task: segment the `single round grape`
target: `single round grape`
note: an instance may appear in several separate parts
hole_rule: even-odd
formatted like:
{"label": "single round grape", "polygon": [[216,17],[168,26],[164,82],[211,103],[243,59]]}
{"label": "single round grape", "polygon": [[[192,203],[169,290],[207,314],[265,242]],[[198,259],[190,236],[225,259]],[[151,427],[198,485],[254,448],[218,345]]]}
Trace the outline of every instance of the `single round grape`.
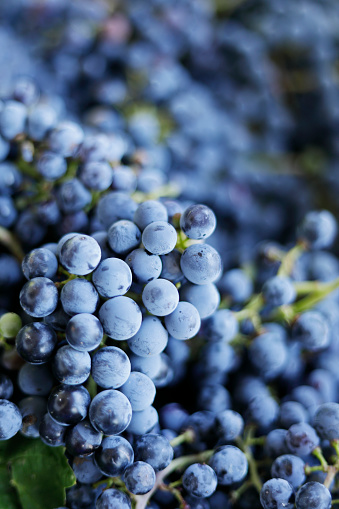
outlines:
{"label": "single round grape", "polygon": [[299,238],[308,244],[312,249],[322,249],[331,245],[337,233],[337,225],[334,217],[327,209],[322,211],[310,211],[305,217],[299,229]]}
{"label": "single round grape", "polygon": [[57,337],[55,331],[48,325],[41,322],[34,322],[24,326],[19,332],[16,338],[16,350],[23,359],[32,364],[42,364],[49,361],[53,356],[57,341]]}
{"label": "single round grape", "polygon": [[61,154],[65,157],[69,157],[74,155],[79,146],[83,140],[84,134],[82,129],[79,125],[74,122],[70,121],[63,121],[58,124],[51,132],[49,138],[49,145],[52,151]]}
{"label": "single round grape", "polygon": [[10,197],[4,196],[0,196],[0,226],[6,228],[7,228],[11,227],[16,220],[17,218],[17,211],[15,207],[15,205],[13,201]]}
{"label": "single round grape", "polygon": [[101,161],[90,161],[83,164],[80,168],[78,172],[78,176],[81,182],[88,188],[94,191],[104,191],[109,188],[112,183],[113,177],[113,171],[111,166],[107,162]]}
{"label": "single round grape", "polygon": [[124,261],[117,258],[108,258],[102,261],[94,272],[92,279],[95,286],[100,295],[105,298],[110,298],[126,294],[132,283],[132,274],[130,268]]}
{"label": "single round grape", "polygon": [[22,416],[22,426],[20,432],[25,436],[31,438],[35,438],[39,437],[39,426],[42,419],[47,409],[47,403],[46,399],[38,396],[30,396],[25,398],[24,398],[19,402],[18,407]]}
{"label": "single round grape", "polygon": [[339,440],[339,404],[335,402],[329,402],[323,404],[318,407],[314,416],[313,423],[315,429],[321,438],[325,440]]}
{"label": "single round grape", "polygon": [[148,225],[144,230],[142,236],[142,242],[146,250],[153,254],[158,255],[164,255],[170,252],[174,249],[177,242],[177,233],[174,227],[168,223],[164,221],[155,221]]}
{"label": "single round grape", "polygon": [[198,463],[194,463],[187,468],[183,474],[182,483],[184,487],[189,493],[195,497],[204,498],[208,497],[212,495],[216,489],[218,481],[217,480],[217,476],[213,469],[209,466]]}
{"label": "single round grape", "polygon": [[128,220],[133,221],[133,218],[137,205],[127,193],[116,191],[104,195],[98,202],[97,213],[98,218],[105,228],[109,228],[114,223],[120,220]]}
{"label": "single round grape", "polygon": [[158,318],[150,316],[146,316],[143,320],[138,332],[128,340],[128,344],[133,353],[142,357],[152,357],[160,354],[166,347],[168,340],[168,333]]}
{"label": "single round grape", "polygon": [[87,456],[93,454],[100,445],[102,441],[102,436],[101,432],[96,431],[91,425],[89,421],[85,420],[80,422],[73,427],[72,428],[68,428],[65,437],[65,442],[67,451],[73,456],[82,457]]}
{"label": "single round grape", "polygon": [[75,457],[72,462],[72,469],[77,480],[79,482],[83,484],[92,484],[98,482],[102,477],[102,473],[97,466],[94,459],[94,455],[87,457]]}
{"label": "single round grape", "polygon": [[216,218],[214,212],[210,208],[205,205],[199,204],[195,205],[192,205],[186,209],[183,213],[180,218],[180,226],[183,231],[187,237],[191,239],[195,239],[199,240],[208,238],[214,231],[216,227]]}
{"label": "single round grape", "polygon": [[95,382],[101,387],[105,389],[116,389],[122,386],[127,380],[131,371],[131,365],[130,360],[126,353],[118,347],[108,346],[100,349],[92,356],[92,376]]}
{"label": "single round grape", "polygon": [[127,397],[130,402],[133,411],[140,411],[144,410],[153,403],[155,397],[156,391],[154,384],[150,378],[142,373],[138,372],[131,372],[129,377],[127,381],[122,385],[120,389],[123,394]]}
{"label": "single round grape", "polygon": [[279,306],[286,305],[291,303],[295,300],[296,296],[296,292],[294,288],[293,283],[291,279],[287,277],[277,275],[272,277],[267,280],[263,286],[262,291],[263,296],[267,304],[274,307]]}
{"label": "single round grape", "polygon": [[55,382],[48,364],[39,365],[35,365],[26,363],[20,369],[18,376],[18,385],[20,390],[25,394],[35,396],[48,396]]}
{"label": "single round grape", "polygon": [[99,311],[99,316],[105,333],[114,340],[125,340],[134,336],[140,328],[142,320],[141,312],[139,307],[133,300],[128,297],[123,296],[119,296],[108,300],[103,304]]}
{"label": "single round grape", "polygon": [[308,482],[302,486],[299,490],[296,495],[296,509],[330,509],[332,505],[332,499],[331,494],[327,487],[322,484],[318,482]]}
{"label": "single round grape", "polygon": [[92,426],[98,431],[100,431],[106,435],[113,435],[121,433],[127,428],[130,423],[132,416],[132,409],[129,401],[124,394],[116,390],[105,390],[95,396],[92,401],[89,411],[89,415]]}
{"label": "single round grape", "polygon": [[177,306],[179,301],[179,294],[177,289],[173,283],[164,279],[155,279],[147,284],[144,289],[142,295],[142,299],[145,306],[149,312],[156,316],[166,316],[173,312]]}
{"label": "single round grape", "polygon": [[22,417],[20,412],[17,406],[13,403],[5,399],[0,399],[0,440],[7,440],[13,437],[20,429],[22,425]]}
{"label": "single round grape", "polygon": [[38,277],[32,279],[25,284],[20,293],[20,302],[22,309],[29,315],[38,318],[42,318],[51,314],[56,309],[58,302],[58,292],[53,282],[49,279],[45,277]]}
{"label": "single round grape", "polygon": [[131,502],[128,496],[123,492],[116,489],[111,488],[105,490],[98,498],[96,502],[95,509],[108,509],[112,508],[117,509],[131,509]]}
{"label": "single round grape", "polygon": [[127,431],[135,435],[142,435],[150,432],[157,425],[158,421],[158,414],[156,410],[153,406],[148,406],[145,410],[141,411],[133,411],[132,418],[128,427]]}
{"label": "single round grape", "polygon": [[226,409],[217,414],[215,418],[215,430],[220,439],[227,442],[232,441],[237,437],[241,435],[243,431],[244,425],[244,421],[242,417],[239,413],[232,410]]}
{"label": "single round grape", "polygon": [[4,399],[8,400],[12,397],[13,391],[13,383],[11,379],[6,375],[4,374],[0,374],[0,399]]}
{"label": "single round grape", "polygon": [[289,429],[286,436],[286,443],[289,451],[298,456],[306,456],[312,452],[319,444],[320,440],[313,427],[306,423],[302,422],[301,423],[293,424]]}
{"label": "single round grape", "polygon": [[203,285],[204,284],[209,284],[215,282],[221,274],[222,266],[220,255],[213,247],[207,244],[194,244],[186,248],[181,257],[181,261],[180,262],[182,271],[184,275],[191,283]]}
{"label": "single round grape", "polygon": [[162,264],[161,259],[158,255],[154,255],[149,253],[142,248],[133,250],[126,258],[125,261],[129,266],[132,272],[134,281],[138,283],[143,284],[147,283],[159,277],[162,269]]}
{"label": "single round grape", "polygon": [[156,479],[154,469],[147,463],[140,461],[138,461],[127,467],[124,473],[124,481],[128,490],[132,493],[136,495],[142,495],[148,493],[153,487],[155,483]]}
{"label": "single round grape", "polygon": [[104,475],[111,477],[121,476],[126,468],[128,466],[132,464],[134,460],[134,453],[131,444],[124,438],[120,436],[109,436],[104,438],[99,448],[95,453],[95,460],[98,467]]}
{"label": "single round grape", "polygon": [[65,384],[76,385],[84,383],[89,377],[91,370],[91,358],[87,351],[80,351],[73,348],[71,346],[65,345],[58,349],[53,360],[53,372],[58,381]]}
{"label": "single round grape", "polygon": [[61,291],[60,298],[64,311],[71,316],[81,313],[87,313],[91,314],[95,312],[99,303],[99,296],[93,284],[85,279],[78,278],[68,281],[63,287]]}
{"label": "single round grape", "polygon": [[181,301],[173,312],[165,317],[165,322],[166,328],[170,335],[177,339],[186,340],[191,338],[195,336],[198,332],[200,328],[201,322],[199,314],[196,308],[191,304],[187,302]]}
{"label": "single round grape", "polygon": [[63,425],[58,423],[47,413],[43,417],[40,423],[39,428],[39,432],[40,438],[42,442],[49,446],[56,447],[61,445],[65,445],[65,435],[67,427]]}
{"label": "single round grape", "polygon": [[135,223],[140,229],[142,231],[150,224],[157,221],[161,221],[168,222],[168,215],[166,207],[160,202],[155,200],[148,200],[138,205],[133,219]]}
{"label": "single round grape", "polygon": [[287,509],[293,509],[294,505],[294,491],[292,486],[289,482],[284,479],[276,478],[278,479],[271,479],[264,483],[261,490],[260,495],[260,501],[264,509],[274,509],[278,507],[283,507]]}
{"label": "single round grape", "polygon": [[79,351],[92,351],[100,345],[103,337],[103,329],[101,323],[95,316],[87,313],[82,313],[72,317],[69,321],[66,328],[66,339],[70,346]]}
{"label": "single round grape", "polygon": [[0,321],[0,330],[2,334],[5,338],[15,338],[18,333],[22,327],[22,321],[19,315],[15,313],[6,313],[1,316]]}
{"label": "single round grape", "polygon": [[182,300],[190,303],[195,306],[199,313],[201,319],[209,318],[217,309],[219,305],[220,301],[220,295],[218,291],[216,286],[212,283],[204,285],[198,285],[187,283],[181,287],[180,292],[180,296]]}
{"label": "single round grape", "polygon": [[70,425],[74,425],[86,418],[91,399],[90,396],[86,388],[81,385],[58,385],[51,393],[48,400],[48,411],[52,418],[58,423],[66,426]]}
{"label": "single round grape", "polygon": [[271,473],[272,477],[277,478],[281,478],[286,480],[296,489],[304,483],[306,479],[305,470],[305,463],[302,459],[297,456],[289,454],[288,454],[277,457],[272,464],[271,469]]}
{"label": "single round grape", "polygon": [[101,250],[99,245],[95,239],[86,235],[76,234],[65,242],[62,247],[60,253],[60,262],[66,270],[72,274],[79,275],[86,275],[92,272],[98,265],[101,259]]}
{"label": "single round grape", "polygon": [[130,354],[129,356],[131,364],[132,371],[137,371],[143,373],[148,376],[152,379],[157,376],[161,368],[161,358],[160,354],[149,357],[143,357],[139,355],[134,354]]}
{"label": "single round grape", "polygon": [[36,167],[38,172],[43,176],[46,181],[52,181],[60,178],[66,173],[67,169],[67,164],[66,160],[62,155],[49,151],[45,151],[38,158]]}
{"label": "single round grape", "polygon": [[49,250],[45,248],[39,248],[35,249],[26,255],[22,263],[22,267],[24,275],[28,279],[39,277],[46,277],[50,279],[56,275],[58,268],[58,262],[56,256]]}
{"label": "single round grape", "polygon": [[151,465],[156,473],[165,469],[172,461],[174,453],[173,449],[168,440],[165,436],[157,434],[146,434],[139,437],[136,441],[134,445],[135,456],[136,460],[145,462]]}
{"label": "single round grape", "polygon": [[234,446],[229,445],[218,448],[211,458],[209,464],[217,474],[218,482],[221,486],[227,486],[241,481],[246,477],[248,470],[248,463],[245,454],[238,448]]}

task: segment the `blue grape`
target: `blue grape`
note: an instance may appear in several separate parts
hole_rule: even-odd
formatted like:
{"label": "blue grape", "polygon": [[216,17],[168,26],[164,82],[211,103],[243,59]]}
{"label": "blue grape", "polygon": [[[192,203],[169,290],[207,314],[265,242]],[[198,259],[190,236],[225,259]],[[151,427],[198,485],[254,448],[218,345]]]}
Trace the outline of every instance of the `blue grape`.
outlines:
{"label": "blue grape", "polygon": [[24,398],[19,402],[18,407],[22,416],[22,423],[21,432],[25,437],[35,438],[39,437],[39,426],[42,419],[46,411],[47,402],[44,398],[37,396],[31,396]]}
{"label": "blue grape", "polygon": [[67,314],[72,316],[81,313],[93,313],[96,311],[99,301],[99,296],[93,284],[85,279],[77,278],[72,280],[71,280],[64,285],[61,291],[60,298],[63,309]]}
{"label": "blue grape", "polygon": [[197,310],[193,305],[188,302],[181,301],[173,312],[165,317],[165,323],[168,333],[176,339],[186,340],[191,338],[195,336],[199,331],[201,322],[199,314]]}
{"label": "blue grape", "polygon": [[213,247],[207,244],[194,244],[185,249],[182,255],[180,263],[181,263],[181,268],[184,275],[191,283],[198,284],[209,284],[215,282],[221,274],[222,266],[220,255]]}
{"label": "blue grape", "polygon": [[177,403],[169,403],[161,408],[160,413],[161,424],[162,428],[167,428],[176,432],[179,433],[182,427],[183,427],[189,416],[188,412],[180,405]]}
{"label": "blue grape", "polygon": [[131,421],[132,415],[132,409],[129,401],[124,394],[116,390],[105,390],[94,397],[90,406],[89,413],[89,417],[92,425],[96,430],[108,435],[113,435],[121,433],[127,428]]}
{"label": "blue grape", "polygon": [[129,193],[135,191],[137,183],[136,177],[133,171],[129,166],[120,166],[114,167],[113,175],[112,188],[118,191],[129,192]]}
{"label": "blue grape", "polygon": [[293,325],[292,330],[292,337],[301,343],[302,347],[311,352],[320,350],[326,348],[329,344],[331,339],[328,324],[326,318],[320,313],[316,311],[308,311],[298,316]]}
{"label": "blue grape", "polygon": [[60,256],[60,261],[64,268],[72,274],[81,275],[86,275],[90,273],[99,265],[101,258],[101,252],[99,244],[91,237],[78,234],[65,241],[61,249]]}
{"label": "blue grape", "polygon": [[187,237],[191,239],[195,239],[199,240],[208,238],[214,231],[216,227],[216,218],[214,212],[210,208],[205,205],[197,204],[189,207],[184,211],[180,218],[180,226],[183,231]]}
{"label": "blue grape", "polygon": [[39,322],[35,322],[28,324],[21,329],[17,335],[16,340],[16,350],[23,359],[32,364],[42,364],[49,361],[52,357],[57,343],[57,337],[55,332],[49,325]]}
{"label": "blue grape", "polygon": [[172,251],[175,247],[177,240],[177,235],[176,231],[173,226],[168,223],[164,221],[155,221],[148,225],[144,230],[142,236],[142,241],[144,246],[146,250],[153,254],[158,255],[164,255]]}
{"label": "blue grape", "polygon": [[248,405],[247,411],[248,419],[265,430],[271,427],[273,423],[277,421],[279,409],[279,406],[275,399],[268,394],[258,394],[251,399]]}
{"label": "blue grape", "polygon": [[29,136],[34,140],[41,141],[46,135],[49,130],[55,126],[57,119],[57,114],[54,108],[47,104],[39,103],[28,113],[27,131]]}
{"label": "blue grape", "polygon": [[218,483],[222,486],[228,486],[241,481],[246,477],[248,470],[248,464],[246,456],[238,447],[227,445],[218,448],[212,456],[209,463],[217,475]]}
{"label": "blue grape", "polygon": [[127,466],[131,465],[134,460],[134,454],[133,449],[129,442],[124,438],[120,436],[110,436],[103,439],[100,447],[95,453],[95,461],[98,467],[103,474],[110,477],[114,477],[122,475]]}
{"label": "blue grape", "polygon": [[44,323],[45,323],[50,326],[56,331],[65,332],[69,319],[70,321],[70,316],[66,313],[65,312],[61,306],[58,306],[54,312],[43,319]]}
{"label": "blue grape", "polygon": [[168,340],[168,335],[167,331],[163,326],[159,319],[155,317],[145,316],[137,333],[128,340],[129,348],[137,355],[144,357],[151,357],[159,355],[166,347]]}
{"label": "blue grape", "polygon": [[211,496],[215,491],[217,487],[217,476],[213,469],[209,466],[198,463],[194,463],[185,470],[183,475],[182,482],[184,487],[188,493],[195,497],[204,498]]}
{"label": "blue grape", "polygon": [[305,456],[309,454],[319,445],[320,441],[313,427],[306,423],[301,422],[292,425],[287,432],[286,439],[286,443],[289,451],[298,456]]}
{"label": "blue grape", "polygon": [[287,431],[288,430],[276,428],[269,432],[266,437],[265,446],[265,453],[270,457],[275,458],[288,452],[285,439],[286,439]]}
{"label": "blue grape", "polygon": [[20,412],[17,406],[13,403],[5,399],[0,399],[0,440],[7,440],[13,437],[20,429],[22,425],[22,417]]}
{"label": "blue grape", "polygon": [[95,509],[109,509],[114,507],[114,509],[131,509],[131,503],[129,497],[124,493],[116,489],[111,488],[104,491],[98,498],[96,502]]}
{"label": "blue grape", "polygon": [[0,374],[0,399],[4,399],[9,400],[11,397],[13,393],[13,383],[11,379],[6,375],[4,374]]}
{"label": "blue grape", "polygon": [[90,235],[98,242],[101,250],[101,260],[103,260],[112,256],[112,253],[108,245],[108,238],[107,233],[108,232],[99,230],[100,231],[96,231]]}
{"label": "blue grape", "polygon": [[130,402],[133,411],[140,411],[144,410],[153,403],[155,397],[156,391],[154,384],[150,378],[146,375],[142,373],[132,371],[127,381],[122,385],[120,389],[123,394],[127,397]]}
{"label": "blue grape", "polygon": [[130,197],[128,194],[121,192],[115,191],[107,194],[100,199],[98,203],[97,210],[97,214],[100,221],[104,226],[105,228],[109,228],[112,224],[122,219],[133,221],[133,218],[137,205]]}
{"label": "blue grape", "polygon": [[83,484],[92,484],[98,482],[102,477],[102,473],[99,469],[95,463],[94,459],[94,455],[87,457],[77,457],[73,459],[72,464],[72,469],[77,480],[79,482]]}
{"label": "blue grape", "polygon": [[293,509],[294,505],[294,492],[293,488],[289,482],[284,479],[278,479],[271,479],[264,483],[261,490],[260,495],[260,501],[264,509],[274,509],[278,507],[283,507],[287,509]]}
{"label": "blue grape", "polygon": [[[14,164],[7,161],[0,163],[0,191],[2,195],[12,195],[16,191],[17,191],[22,181],[22,177],[21,174]],[[8,148],[9,150],[9,143]]]}
{"label": "blue grape", "polygon": [[66,345],[59,348],[53,359],[53,371],[57,380],[62,383],[72,385],[76,385],[84,383],[89,377],[91,370],[91,358],[87,351],[80,351],[76,350],[70,346]]}
{"label": "blue grape", "polygon": [[6,196],[0,196],[0,226],[6,228],[8,228],[13,225],[13,224],[16,220],[17,216],[17,212],[13,201],[10,197]]}
{"label": "blue grape", "polygon": [[173,449],[168,440],[165,436],[157,434],[145,434],[137,439],[134,445],[135,456],[136,460],[145,462],[151,465],[156,473],[165,469],[172,461],[174,453]]}
{"label": "blue grape", "polygon": [[92,361],[92,376],[95,382],[101,387],[107,389],[115,389],[121,387],[127,380],[131,371],[131,364],[129,358],[125,352],[119,348],[112,346],[100,348],[93,356]]}
{"label": "blue grape", "polygon": [[27,110],[26,106],[19,102],[12,100],[8,100],[5,104],[0,113],[0,130],[2,134],[6,139],[11,140],[15,138],[18,135],[24,132],[27,115]]}
{"label": "blue grape", "polygon": [[267,304],[274,307],[289,304],[295,300],[296,296],[296,292],[291,279],[287,277],[279,276],[279,275],[268,279],[263,286],[262,291],[263,296]]}
{"label": "blue grape", "polygon": [[20,302],[21,306],[26,313],[33,317],[42,318],[51,314],[56,309],[58,302],[58,292],[53,282],[49,279],[45,277],[36,277],[27,282],[23,287],[20,293]]}
{"label": "blue grape", "polygon": [[5,254],[0,254],[0,287],[4,288],[13,286],[21,281],[22,275],[20,265],[18,261],[11,255]]}
{"label": "blue grape", "polygon": [[134,354],[130,354],[129,356],[131,364],[132,371],[137,371],[143,373],[148,376],[152,379],[158,374],[161,368],[161,358],[160,354],[149,357],[143,357],[139,355]]}
{"label": "blue grape", "polygon": [[104,191],[108,189],[112,183],[113,177],[113,171],[111,167],[107,162],[99,161],[89,161],[80,167],[78,174],[80,181],[88,188],[94,191]]}
{"label": "blue grape", "polygon": [[93,489],[93,486],[76,484],[70,488],[66,489],[66,498],[67,508],[74,509],[94,509],[96,501],[101,490],[97,488],[98,489]]}
{"label": "blue grape", "polygon": [[57,190],[56,196],[59,207],[61,211],[65,214],[72,214],[76,212],[80,211],[90,204],[92,199],[90,191],[77,179],[75,178],[61,183]]}
{"label": "blue grape", "polygon": [[286,401],[280,405],[280,423],[283,427],[288,429],[292,425],[301,422],[308,422],[308,415],[306,409],[300,403],[293,401]]}
{"label": "blue grape", "polygon": [[[7,157],[9,153],[10,149],[10,144],[9,142],[5,140],[3,136],[0,136],[0,161],[4,161]],[[0,181],[0,186],[1,184],[1,179]],[[3,188],[2,189],[3,191]]]}
{"label": "blue grape", "polygon": [[130,252],[138,247],[141,241],[141,233],[139,229],[132,221],[125,220],[121,220],[112,224],[108,231],[108,243],[111,249],[117,254],[122,256],[126,256]]}
{"label": "blue grape", "polygon": [[58,423],[47,413],[42,417],[39,427],[39,432],[40,438],[42,442],[49,446],[53,447],[57,447],[61,445],[65,445],[65,435],[67,427],[63,425]]}
{"label": "blue grape", "polygon": [[138,283],[143,284],[147,283],[159,277],[161,273],[162,268],[162,264],[161,260],[159,256],[148,253],[142,248],[133,250],[126,258],[125,261],[129,266],[132,272],[134,280]]}
{"label": "blue grape", "polygon": [[139,411],[133,411],[132,418],[128,427],[127,431],[135,435],[142,435],[150,432],[157,425],[158,421],[158,414],[156,410],[153,406],[148,406],[145,410]]}
{"label": "blue grape", "polygon": [[203,410],[207,410],[216,414],[225,410],[230,407],[230,397],[229,393],[226,388],[219,384],[206,384],[200,389],[198,396],[198,406]]}
{"label": "blue grape", "polygon": [[299,235],[300,239],[306,242],[312,249],[322,249],[331,245],[337,233],[337,225],[334,217],[327,209],[322,211],[313,211],[308,213],[305,217],[299,229]]}
{"label": "blue grape", "polygon": [[209,318],[217,309],[219,305],[220,301],[220,295],[215,285],[212,283],[205,285],[198,285],[187,283],[181,287],[180,292],[180,296],[183,300],[188,302],[195,306],[199,313],[201,319]]}
{"label": "blue grape", "polygon": [[142,495],[148,493],[153,487],[155,483],[156,479],[154,469],[147,463],[141,461],[137,461],[131,465],[126,468],[124,474],[124,481],[128,490],[132,493],[136,495]]}
{"label": "blue grape", "polygon": [[251,363],[265,380],[270,380],[277,377],[284,369],[287,359],[287,349],[284,342],[280,338],[279,336],[273,333],[267,332],[256,337],[252,342],[249,348]]}
{"label": "blue grape", "polygon": [[117,258],[108,258],[100,263],[94,272],[92,278],[94,285],[101,296],[105,298],[110,298],[126,294],[132,283],[132,274],[130,268],[124,261]]}
{"label": "blue grape", "polygon": [[250,278],[244,270],[238,269],[233,269],[226,272],[223,276],[218,283],[219,288],[222,294],[225,294],[231,298],[232,302],[239,303],[245,302],[249,299],[252,294],[253,290],[253,284]]}
{"label": "blue grape", "polygon": [[73,427],[68,428],[65,437],[65,442],[67,451],[73,456],[82,457],[87,456],[93,454],[100,445],[102,441],[102,436],[101,432],[96,431],[87,420],[83,420],[85,421],[80,422]]}
{"label": "blue grape", "polygon": [[296,501],[295,499],[297,509],[330,509],[332,505],[332,499],[331,494],[327,487],[322,484],[318,482],[308,482],[302,486],[299,490],[296,495]]}
{"label": "blue grape", "polygon": [[54,152],[59,153],[65,157],[69,157],[74,155],[77,151],[78,147],[83,140],[84,134],[82,129],[79,125],[74,122],[68,121],[63,121],[58,124],[51,132],[49,138],[49,145],[50,149]]}
{"label": "blue grape", "polygon": [[58,385],[51,393],[48,400],[48,411],[51,417],[58,423],[66,426],[70,425],[74,425],[86,418],[91,399],[90,396],[86,388],[81,385]]}
{"label": "blue grape", "polygon": [[183,280],[184,276],[181,270],[180,264],[181,254],[176,248],[168,254],[161,256],[162,270],[160,276],[163,279],[167,279],[175,284]]}
{"label": "blue grape", "polygon": [[35,249],[26,255],[22,263],[22,267],[24,275],[27,279],[31,279],[37,277],[45,277],[51,279],[56,275],[58,268],[58,262],[56,256],[49,250],[45,248],[39,248]]}
{"label": "blue grape", "polygon": [[319,406],[315,413],[313,421],[314,428],[322,439],[329,440],[339,440],[339,404],[335,402],[329,402],[323,404]]}
{"label": "blue grape", "polygon": [[168,222],[168,216],[166,207],[160,202],[155,200],[147,200],[139,205],[135,212],[133,220],[138,227],[142,231],[150,224],[157,221],[161,221]]}
{"label": "blue grape", "polygon": [[271,473],[272,477],[285,479],[287,481],[296,489],[304,483],[306,479],[305,470],[305,463],[300,457],[289,454],[288,454],[277,457],[272,464],[271,469]]}
{"label": "blue grape", "polygon": [[87,313],[82,313],[72,317],[69,321],[66,328],[66,339],[70,346],[79,351],[92,351],[100,345],[103,337],[103,328],[97,317]]}
{"label": "blue grape", "polygon": [[53,181],[58,179],[62,177],[66,173],[67,169],[67,163],[65,159],[62,155],[52,152],[46,151],[41,154],[38,159],[37,164],[37,169],[41,176],[47,181]]}
{"label": "blue grape", "polygon": [[47,364],[39,365],[27,364],[23,365],[20,369],[18,376],[18,385],[21,391],[25,394],[36,396],[47,396],[50,392],[55,382],[49,367]]}
{"label": "blue grape", "polygon": [[173,283],[165,279],[155,279],[147,284],[144,289],[142,295],[142,299],[145,306],[149,312],[156,316],[166,316],[173,312],[177,306],[179,301],[179,294],[177,289]]}
{"label": "blue grape", "polygon": [[243,431],[244,425],[244,421],[242,417],[239,413],[232,410],[226,409],[221,412],[216,414],[215,421],[215,430],[217,434],[220,439],[227,442],[232,441],[237,437],[241,435]]}
{"label": "blue grape", "polygon": [[105,333],[110,337],[116,340],[125,340],[134,336],[140,328],[142,320],[141,312],[139,307],[133,300],[128,297],[123,296],[119,296],[108,300],[103,304],[99,311],[99,316]]}

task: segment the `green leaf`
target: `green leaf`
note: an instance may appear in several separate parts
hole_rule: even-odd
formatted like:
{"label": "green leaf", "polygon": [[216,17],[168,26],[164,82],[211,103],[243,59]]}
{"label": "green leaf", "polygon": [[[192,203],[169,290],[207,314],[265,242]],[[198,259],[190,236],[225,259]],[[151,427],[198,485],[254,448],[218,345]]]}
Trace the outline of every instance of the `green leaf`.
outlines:
{"label": "green leaf", "polygon": [[[11,475],[4,484],[10,487],[9,480],[15,488],[21,505],[14,505],[13,508],[32,509],[52,509],[65,504],[65,488],[72,486],[75,482],[75,478],[73,473],[64,454],[64,448],[60,447],[55,448],[47,446],[37,439],[27,439],[19,435],[0,445],[0,467],[5,468],[10,467]],[[0,501],[0,509],[7,509],[6,505],[3,508]],[[1,494],[0,492],[0,500],[2,500]],[[9,505],[8,509],[13,509]]]}
{"label": "green leaf", "polygon": [[11,486],[10,481],[11,483],[11,475],[10,471],[6,465],[2,464],[0,467],[0,509],[21,509],[18,497],[15,488]]}

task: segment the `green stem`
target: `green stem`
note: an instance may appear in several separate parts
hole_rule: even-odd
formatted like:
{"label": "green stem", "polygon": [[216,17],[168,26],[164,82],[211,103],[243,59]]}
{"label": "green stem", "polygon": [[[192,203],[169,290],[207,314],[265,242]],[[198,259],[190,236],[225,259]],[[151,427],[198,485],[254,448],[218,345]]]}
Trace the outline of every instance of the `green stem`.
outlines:
{"label": "green stem", "polygon": [[247,435],[247,439],[244,440],[240,437],[236,438],[236,442],[239,448],[241,448],[245,454],[249,465],[249,469],[250,477],[251,482],[258,492],[259,493],[261,492],[262,482],[258,473],[256,462],[256,460],[254,459],[250,445],[248,443],[252,438],[252,432],[250,429]]}
{"label": "green stem", "polygon": [[302,244],[298,244],[291,249],[283,256],[281,264],[278,271],[278,275],[281,276],[288,276],[290,275],[297,260],[304,251],[306,247]]}
{"label": "green stem", "polygon": [[312,293],[312,294],[300,300],[291,306],[292,310],[293,310],[294,314],[298,314],[311,308],[322,300],[339,287],[339,278],[337,278],[332,281],[328,283],[323,283],[321,289]]}
{"label": "green stem", "polygon": [[336,467],[334,466],[329,466],[328,469],[326,477],[323,485],[329,489],[338,471]]}
{"label": "green stem", "polygon": [[194,463],[203,463],[209,460],[209,459],[213,454],[215,450],[209,450],[198,454],[180,457],[175,459],[162,471],[157,474],[156,478],[156,482],[154,486],[150,492],[144,495],[139,495],[134,497],[136,502],[135,509],[145,509],[149,501],[153,495],[163,482],[165,478],[175,471],[181,469],[183,469]]}
{"label": "green stem", "polygon": [[143,193],[139,191],[134,192],[131,196],[133,200],[139,203],[148,200],[156,200],[161,197],[175,198],[178,197],[181,191],[180,187],[173,183],[169,183],[164,185],[152,192],[148,193]]}
{"label": "green stem", "polygon": [[242,484],[238,489],[231,492],[230,495],[232,502],[235,502],[240,499],[244,492],[246,491],[253,485],[251,480],[248,480]]}
{"label": "green stem", "polygon": [[310,475],[312,472],[323,471],[324,471],[324,467],[320,465],[311,467],[307,465],[305,467],[305,473],[306,475]]}
{"label": "green stem", "polygon": [[36,180],[37,179],[41,179],[41,175],[38,172],[32,165],[33,164],[28,163],[23,159],[19,159],[16,163],[21,173],[26,175]]}
{"label": "green stem", "polygon": [[256,318],[258,315],[258,313],[263,306],[264,305],[264,301],[261,293],[253,296],[251,300],[249,302],[241,311],[235,312],[235,315],[238,321],[241,321],[247,318]]}
{"label": "green stem", "polygon": [[5,228],[4,228],[0,226],[0,243],[8,249],[21,263],[25,255],[23,250],[20,244],[14,234]]}
{"label": "green stem", "polygon": [[339,504],[339,499],[336,499],[332,500],[332,505],[335,504]]}
{"label": "green stem", "polygon": [[339,440],[335,440],[337,439],[331,441],[332,448],[333,447],[335,449],[337,457],[338,457],[337,461],[339,461]]}
{"label": "green stem", "polygon": [[195,439],[195,434],[193,430],[191,429],[187,429],[185,432],[171,440],[170,443],[173,448],[183,443],[190,443],[194,441]]}
{"label": "green stem", "polygon": [[324,456],[320,447],[316,447],[312,452],[312,453],[319,461],[324,471],[326,471],[328,467],[328,464]]}

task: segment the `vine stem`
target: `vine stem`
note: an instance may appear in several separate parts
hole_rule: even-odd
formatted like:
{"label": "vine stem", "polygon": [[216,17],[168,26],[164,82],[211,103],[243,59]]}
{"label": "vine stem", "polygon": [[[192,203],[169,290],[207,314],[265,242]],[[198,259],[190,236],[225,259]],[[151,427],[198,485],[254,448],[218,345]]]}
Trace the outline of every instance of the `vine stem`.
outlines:
{"label": "vine stem", "polygon": [[21,246],[19,242],[16,238],[14,234],[5,228],[0,226],[0,244],[4,245],[21,263],[25,255]]}
{"label": "vine stem", "polygon": [[145,509],[149,501],[153,495],[157,490],[163,483],[165,478],[175,471],[179,469],[183,469],[192,464],[197,462],[202,463],[206,462],[213,454],[215,450],[208,450],[198,454],[185,456],[178,458],[174,459],[163,471],[159,472],[156,476],[156,481],[154,486],[150,492],[144,495],[138,495],[133,497],[135,502],[135,509]]}
{"label": "vine stem", "polygon": [[257,467],[256,462],[253,456],[250,444],[253,437],[254,429],[251,429],[250,428],[244,441],[241,437],[236,438],[236,442],[239,447],[243,450],[247,459],[249,465],[249,469],[250,477],[251,482],[258,492],[259,493],[261,492],[262,484],[258,471]]}
{"label": "vine stem", "polygon": [[191,429],[187,429],[185,432],[171,440],[170,443],[173,448],[183,443],[188,443],[193,442],[195,438],[195,434],[193,430]]}
{"label": "vine stem", "polygon": [[278,271],[278,275],[281,276],[288,276],[290,275],[297,260],[304,251],[305,247],[303,243],[298,243],[283,256],[281,264]]}
{"label": "vine stem", "polygon": [[329,489],[338,471],[336,467],[331,465],[332,466],[328,466],[327,474],[323,485]]}

